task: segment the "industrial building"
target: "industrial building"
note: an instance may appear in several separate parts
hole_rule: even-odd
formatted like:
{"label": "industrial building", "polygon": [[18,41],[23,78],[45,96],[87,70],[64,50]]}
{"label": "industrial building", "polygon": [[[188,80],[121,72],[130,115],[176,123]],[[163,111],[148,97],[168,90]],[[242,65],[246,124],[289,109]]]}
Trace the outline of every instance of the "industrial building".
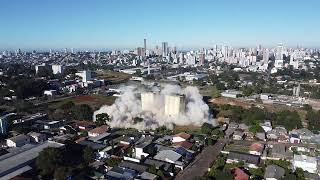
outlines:
{"label": "industrial building", "polygon": [[170,116],[176,116],[185,112],[185,96],[181,95],[166,95],[165,98],[165,115]]}
{"label": "industrial building", "polygon": [[157,112],[161,111],[164,115],[171,116],[176,116],[185,112],[185,96],[183,95],[165,95],[159,94],[152,92],[148,92],[144,93],[141,93],[141,106],[143,111],[149,111],[153,112],[156,109]]}
{"label": "industrial building", "polygon": [[65,145],[63,144],[62,144],[50,141],[46,141],[46,142],[39,144],[34,145],[30,145],[19,150],[10,152],[10,153],[1,156],[0,159],[0,179],[10,179],[15,177],[19,175],[32,169],[32,164],[34,163],[40,152],[49,147],[56,148],[61,148]]}
{"label": "industrial building", "polygon": [[145,93],[141,93],[141,106],[143,111],[152,111],[152,107],[154,106],[155,102],[155,95],[156,97],[155,93],[151,92],[147,92]]}

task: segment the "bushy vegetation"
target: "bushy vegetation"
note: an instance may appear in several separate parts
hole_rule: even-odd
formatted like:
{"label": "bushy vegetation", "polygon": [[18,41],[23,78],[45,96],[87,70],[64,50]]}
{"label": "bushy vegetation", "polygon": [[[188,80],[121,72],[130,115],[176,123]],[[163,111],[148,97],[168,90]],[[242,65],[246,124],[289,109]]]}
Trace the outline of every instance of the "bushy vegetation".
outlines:
{"label": "bushy vegetation", "polygon": [[[251,107],[248,109],[243,108],[239,106],[224,105],[220,105],[218,108],[218,112],[217,116],[225,117],[230,118],[231,121],[239,123],[244,123],[250,127],[250,131],[254,133],[263,131],[258,124],[268,119],[272,120],[274,126],[284,126],[287,130],[291,130],[295,128],[301,128],[302,126],[301,119],[297,111],[282,110],[275,112],[269,112],[259,108],[255,107]],[[308,117],[310,118],[313,126],[318,127],[315,123],[317,117],[320,117],[320,112],[319,116],[314,112],[310,112]]]}

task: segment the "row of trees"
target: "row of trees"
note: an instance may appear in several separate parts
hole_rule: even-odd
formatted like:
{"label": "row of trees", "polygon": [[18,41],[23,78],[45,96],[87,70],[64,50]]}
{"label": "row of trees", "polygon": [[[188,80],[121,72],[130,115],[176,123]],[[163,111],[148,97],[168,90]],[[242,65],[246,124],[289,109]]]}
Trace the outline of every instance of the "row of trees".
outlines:
{"label": "row of trees", "polygon": [[[295,128],[301,128],[302,126],[301,119],[297,111],[282,110],[277,112],[270,112],[256,107],[252,107],[248,109],[243,108],[239,106],[223,105],[221,105],[215,108],[219,109],[218,110],[217,117],[227,117],[231,119],[229,120],[239,123],[244,123],[249,126],[250,126],[250,130],[255,133],[263,130],[259,127],[259,123],[263,122],[264,120],[268,119],[272,120],[273,125],[278,126],[276,125],[283,126],[288,130],[291,130]],[[313,118],[315,123],[315,118]]]}

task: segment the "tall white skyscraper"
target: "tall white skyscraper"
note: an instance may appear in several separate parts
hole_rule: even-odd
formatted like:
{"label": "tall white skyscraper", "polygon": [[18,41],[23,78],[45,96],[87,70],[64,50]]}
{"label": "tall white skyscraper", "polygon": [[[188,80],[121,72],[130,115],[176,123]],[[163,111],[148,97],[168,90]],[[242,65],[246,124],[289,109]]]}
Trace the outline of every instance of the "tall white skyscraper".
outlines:
{"label": "tall white skyscraper", "polygon": [[284,51],[283,45],[281,42],[277,47],[276,54],[276,58],[275,56],[276,60],[283,60],[283,49]]}

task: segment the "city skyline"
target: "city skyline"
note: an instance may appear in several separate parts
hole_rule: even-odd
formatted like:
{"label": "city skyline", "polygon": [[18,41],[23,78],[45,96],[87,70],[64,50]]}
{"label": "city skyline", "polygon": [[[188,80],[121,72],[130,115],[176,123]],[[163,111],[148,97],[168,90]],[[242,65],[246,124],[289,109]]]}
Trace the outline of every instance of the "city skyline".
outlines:
{"label": "city skyline", "polygon": [[[320,27],[315,21],[320,15],[317,11],[320,2],[313,0],[306,2],[285,0],[280,2],[274,0],[266,2],[244,1],[213,2],[204,0],[196,3],[192,3],[178,0],[173,2],[169,1],[121,1],[58,1],[44,2],[36,0],[29,2],[13,0],[0,2],[1,7],[5,7],[0,13],[3,25],[0,31],[0,49],[15,49],[19,48],[28,50],[37,49],[60,49],[64,48],[87,49],[132,49],[138,47],[143,47],[143,39],[146,38],[148,42],[148,48],[153,48],[157,45],[161,47],[161,42],[168,42],[170,47],[176,46],[180,49],[203,48],[212,47],[216,44],[224,44],[236,47],[254,47],[260,44],[266,47],[275,47],[278,43],[282,43],[286,46],[291,47],[301,46],[318,48],[320,44],[320,39],[316,37]],[[299,16],[294,14],[299,12]]]}

